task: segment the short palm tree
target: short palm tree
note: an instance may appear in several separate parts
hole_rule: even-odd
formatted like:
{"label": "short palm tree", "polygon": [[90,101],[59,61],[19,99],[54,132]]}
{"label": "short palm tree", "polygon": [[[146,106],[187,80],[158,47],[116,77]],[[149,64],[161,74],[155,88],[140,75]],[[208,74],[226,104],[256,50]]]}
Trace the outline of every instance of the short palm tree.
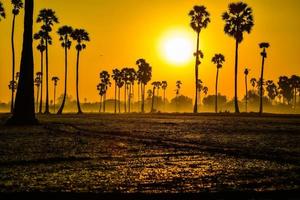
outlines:
{"label": "short palm tree", "polygon": [[245,32],[250,33],[254,24],[253,19],[252,9],[245,3],[243,2],[240,2],[236,3],[230,3],[227,12],[223,13],[222,17],[225,22],[224,32],[228,35],[234,38],[236,42],[235,65],[235,95],[234,99],[235,105],[235,113],[239,113],[238,99],[237,86],[238,64],[238,53],[239,45],[243,40],[243,33]]}
{"label": "short palm tree", "polygon": [[73,28],[69,26],[63,26],[59,28],[57,33],[60,37],[61,45],[64,49],[65,57],[65,77],[64,90],[64,94],[61,106],[60,107],[57,114],[62,114],[63,112],[64,107],[66,99],[67,93],[67,87],[68,69],[68,51],[71,47],[72,41],[71,43],[70,37],[73,31]]}
{"label": "short palm tree", "polygon": [[[12,82],[15,82],[15,51],[14,40],[15,26],[16,16],[20,13],[20,9],[23,8],[23,4],[22,0],[11,0],[11,4],[13,5],[13,11],[12,9],[13,17],[12,27],[11,38],[12,56]],[[14,104],[14,95],[15,89],[12,89],[11,92],[11,113],[13,112]]]}
{"label": "short palm tree", "polygon": [[215,111],[217,114],[218,110],[218,83],[219,73],[219,69],[221,69],[223,65],[224,61],[225,63],[225,59],[224,55],[220,54],[214,54],[216,55],[212,58],[212,62],[216,65],[217,69],[216,79],[215,92]]}
{"label": "short palm tree", "polygon": [[153,86],[152,93],[152,101],[151,108],[151,112],[152,114],[155,110],[154,109],[155,93],[156,89],[158,84],[159,83],[155,81],[154,83],[153,81],[151,85]]}
{"label": "short palm tree", "polygon": [[52,76],[52,80],[54,85],[54,101],[53,99],[54,105],[53,111],[55,114],[56,108],[56,90],[59,79],[59,77],[54,76],[53,78]]}
{"label": "short palm tree", "polygon": [[36,88],[37,86],[37,90],[36,105],[36,112],[38,112],[39,100],[39,95],[40,97],[39,92],[40,94],[41,80],[42,74],[41,72],[37,72],[36,75],[36,77],[34,81]]}
{"label": "short palm tree", "polygon": [[246,91],[245,96],[245,111],[248,112],[248,79],[249,69],[247,68],[246,67],[244,71],[245,79],[245,93]]}
{"label": "short palm tree", "polygon": [[162,81],[161,84],[161,86],[164,92],[164,109],[166,112],[166,90],[168,86],[168,85],[167,81]]}
{"label": "short palm tree", "polygon": [[262,66],[261,70],[260,85],[261,83],[260,88],[260,106],[259,113],[262,114],[263,112],[263,90],[264,74],[264,69],[265,59],[267,58],[267,54],[266,49],[270,47],[269,43],[263,42],[264,43],[260,43],[259,46],[262,50],[261,54],[262,58]]}
{"label": "short palm tree", "polygon": [[0,21],[6,17],[5,11],[3,5],[3,4],[4,3],[0,2]]}
{"label": "short palm tree", "polygon": [[180,91],[182,83],[179,79],[177,82],[176,80],[176,91],[175,89],[176,93],[176,108],[178,112],[178,104],[180,93]]}
{"label": "short palm tree", "polygon": [[49,79],[49,72],[48,74],[49,69],[48,52],[48,45],[51,45],[52,43],[51,37],[50,34],[52,30],[54,23],[58,23],[58,19],[55,14],[55,12],[51,9],[42,9],[39,14],[36,21],[37,23],[41,23],[43,24],[41,28],[45,41],[46,61],[46,97],[45,114],[49,114],[50,113],[49,106],[49,82],[48,77]]}
{"label": "short palm tree", "polygon": [[201,104],[201,93],[203,89],[203,81],[200,79],[199,78],[197,82],[198,96],[198,105],[200,108]]}
{"label": "short palm tree", "polygon": [[104,101],[103,100],[104,96],[106,92],[106,88],[105,84],[101,82],[102,83],[100,83],[97,85],[97,89],[99,93],[100,98],[99,109],[99,114],[102,110],[102,105]]}
{"label": "short palm tree", "polygon": [[251,77],[250,82],[253,88],[253,91],[255,89],[257,82],[256,78],[252,78]]}
{"label": "short palm tree", "polygon": [[195,82],[196,90],[195,88],[196,93],[195,98],[194,113],[197,113],[198,111],[198,92],[197,87],[198,75],[199,65],[201,64],[198,52],[199,52],[200,34],[203,29],[207,28],[207,27],[210,22],[210,15],[207,10],[205,6],[194,6],[193,10],[190,11],[189,15],[191,18],[190,27],[196,32],[197,36],[197,43],[195,55],[196,59],[195,64]]}
{"label": "short palm tree", "polygon": [[76,72],[76,86],[77,102],[78,114],[82,114],[83,113],[81,109],[79,95],[79,70],[80,52],[86,48],[86,46],[85,42],[86,42],[90,41],[89,34],[83,29],[76,29],[72,32],[71,37],[72,39],[77,42],[76,48],[77,52]]}
{"label": "short palm tree", "polygon": [[[45,40],[47,36],[46,35],[44,31],[40,30],[38,33],[34,34],[34,39],[39,41],[39,43],[36,48],[40,53],[41,56],[39,57],[41,58],[40,63],[41,71],[40,69],[41,75],[41,82],[40,89],[41,87],[40,98],[39,107],[39,111],[40,115],[42,113],[42,109],[43,105],[42,106],[43,98],[43,84],[44,60],[44,53],[46,49]],[[48,43],[50,42],[51,44],[51,39],[52,38],[48,37]]]}

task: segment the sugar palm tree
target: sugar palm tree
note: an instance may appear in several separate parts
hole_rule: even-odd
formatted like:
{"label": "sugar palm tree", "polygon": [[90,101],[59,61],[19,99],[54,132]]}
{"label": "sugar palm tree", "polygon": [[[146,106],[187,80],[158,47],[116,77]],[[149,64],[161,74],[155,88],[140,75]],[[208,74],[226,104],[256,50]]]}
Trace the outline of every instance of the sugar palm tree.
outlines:
{"label": "sugar palm tree", "polygon": [[225,58],[224,55],[220,54],[214,54],[216,55],[212,58],[212,62],[216,65],[217,69],[216,79],[215,92],[215,111],[217,114],[218,110],[218,85],[219,69],[223,68],[222,67],[224,62],[225,62]]}
{"label": "sugar palm tree", "polygon": [[161,84],[161,86],[164,92],[164,110],[166,110],[166,107],[165,109],[166,105],[166,90],[168,86],[168,85],[167,81],[162,81]]}
{"label": "sugar palm tree", "polygon": [[15,81],[10,81],[8,86],[9,88],[9,90],[14,91],[16,91],[17,87],[17,82]]}
{"label": "sugar palm tree", "polygon": [[43,82],[44,60],[44,53],[46,49],[45,41],[46,37],[48,38],[47,41],[49,43],[51,43],[51,37],[47,37],[47,36],[43,30],[40,30],[38,33],[34,34],[34,39],[39,41],[39,43],[36,48],[40,53],[41,56],[39,57],[41,58],[40,63],[41,71],[40,69],[41,75],[41,83],[40,87],[41,89],[40,96],[39,111],[40,115],[42,113],[42,109],[43,105],[42,106],[43,98]]}
{"label": "sugar palm tree", "polygon": [[296,75],[292,75],[290,79],[291,84],[293,89],[294,105],[294,110],[296,110],[297,100],[297,90],[299,90],[300,88],[300,77]]}
{"label": "sugar palm tree", "polygon": [[3,4],[0,0],[0,21],[6,17],[5,11],[3,5]]}
{"label": "sugar palm tree", "polygon": [[159,83],[155,81],[154,83],[153,81],[151,85],[153,86],[152,93],[152,100],[151,109],[151,113],[155,112],[154,111],[154,107],[155,93],[156,89],[158,84],[156,83]]}
{"label": "sugar palm tree", "polygon": [[33,78],[34,74],[33,49],[32,45],[33,41],[33,18],[34,4],[34,0],[25,0],[25,7],[24,26],[23,43],[23,47],[21,59],[20,72],[20,77],[18,85],[18,88],[16,96],[14,111],[12,117],[8,120],[7,124],[16,125],[28,125],[37,124],[37,121],[35,117],[34,92],[34,82]]}
{"label": "sugar palm tree", "polygon": [[136,80],[137,74],[134,68],[129,68],[128,75],[130,76],[128,77],[129,83],[129,87],[128,102],[128,108],[130,114],[131,111],[131,102],[132,98],[134,101],[134,84]]}
{"label": "sugar palm tree", "polygon": [[106,87],[104,83],[102,82],[97,85],[97,89],[99,92],[100,99],[99,108],[99,114],[102,110],[103,98],[106,92]]}
{"label": "sugar palm tree", "polygon": [[117,77],[115,77],[116,81],[116,83],[118,90],[118,112],[121,113],[121,90],[125,83],[123,79],[123,76],[122,71],[119,70],[119,73],[113,74]]}
{"label": "sugar palm tree", "polygon": [[120,82],[122,78],[121,75],[121,71],[118,69],[113,69],[113,72],[112,77],[115,83],[115,97],[114,108],[114,112],[117,113],[117,96],[118,90],[119,86],[118,88],[118,83]]}
{"label": "sugar palm tree", "polygon": [[201,93],[203,89],[203,81],[200,79],[199,78],[197,82],[198,96],[198,107],[202,106],[201,105]]}
{"label": "sugar palm tree", "polygon": [[253,88],[253,91],[255,87],[257,82],[256,78],[251,78],[250,82]]}
{"label": "sugar palm tree", "polygon": [[64,90],[64,94],[61,106],[60,107],[57,114],[62,114],[63,112],[64,107],[67,94],[67,87],[68,69],[68,51],[71,47],[72,42],[71,42],[70,38],[72,31],[73,33],[73,28],[69,26],[63,26],[59,28],[57,32],[60,37],[61,45],[64,49],[65,57],[65,77]]}
{"label": "sugar palm tree", "polygon": [[176,108],[178,112],[178,102],[180,94],[180,91],[182,83],[179,79],[177,82],[176,80],[176,91],[175,89],[176,93]]}
{"label": "sugar palm tree", "polygon": [[261,71],[260,84],[261,82],[260,89],[260,106],[259,113],[262,114],[263,112],[263,91],[262,93],[263,89],[264,75],[264,69],[265,59],[267,58],[267,54],[266,49],[270,47],[269,43],[263,42],[264,43],[260,43],[259,46],[262,50],[261,54],[262,58],[262,66]]}
{"label": "sugar palm tree", "polygon": [[137,78],[141,85],[141,112],[144,113],[145,111],[145,94],[146,90],[145,88],[149,81],[151,80],[152,76],[152,68],[149,63],[147,63],[145,59],[140,59],[136,61],[136,65],[138,66],[137,77]]}
{"label": "sugar palm tree", "polygon": [[198,75],[199,65],[201,64],[199,56],[201,55],[197,52],[199,52],[200,34],[203,29],[207,28],[207,27],[210,22],[210,15],[206,9],[206,7],[204,6],[194,6],[193,10],[190,11],[189,15],[191,18],[190,27],[196,32],[197,36],[197,40],[196,51],[194,55],[196,57],[195,66],[195,82],[196,90],[195,88],[196,93],[195,98],[194,113],[197,113],[198,111],[198,92],[197,87]]}
{"label": "sugar palm tree", "polygon": [[[110,74],[106,71],[102,71],[100,74],[101,85],[102,84],[103,86],[101,87],[104,87],[104,91],[103,98],[104,96],[103,103],[103,110],[105,114],[106,108],[106,96],[108,88],[109,87],[111,86],[110,78]],[[103,91],[103,88],[102,89]]]}
{"label": "sugar palm tree", "polygon": [[80,107],[79,90],[79,72],[80,56],[80,52],[86,48],[86,42],[90,41],[89,34],[83,29],[76,29],[72,32],[71,37],[72,39],[77,42],[76,48],[77,52],[76,72],[76,86],[77,102],[78,114],[82,114],[81,105]]}
{"label": "sugar palm tree", "polygon": [[51,78],[53,79],[52,80],[54,85],[54,96],[53,100],[54,106],[53,111],[55,114],[56,108],[56,90],[59,79],[59,77],[55,76]]}
{"label": "sugar palm tree", "polygon": [[245,79],[245,93],[246,91],[245,96],[245,111],[248,112],[248,79],[249,69],[247,68],[246,67],[244,71]]}
{"label": "sugar palm tree", "polygon": [[36,75],[36,77],[34,81],[35,85],[37,89],[36,105],[36,109],[37,111],[35,112],[38,112],[39,100],[39,95],[40,97],[39,92],[40,94],[41,79],[42,74],[41,72],[37,72]]}
{"label": "sugar palm tree", "polygon": [[48,50],[49,52],[48,45],[52,45],[52,42],[50,34],[52,32],[52,28],[54,24],[54,23],[58,23],[58,19],[55,14],[55,12],[51,9],[42,9],[39,14],[36,21],[38,23],[42,23],[42,25],[41,30],[42,30],[45,41],[46,61],[46,97],[45,114],[49,114],[50,113],[49,106],[49,72],[48,74],[49,69]]}
{"label": "sugar palm tree", "polygon": [[[13,16],[12,27],[11,38],[12,56],[12,82],[15,82],[15,51],[14,40],[15,26],[16,16],[20,13],[20,9],[23,8],[23,4],[22,0],[11,0],[11,4],[13,5],[13,11],[12,9]],[[11,113],[13,112],[14,104],[14,97],[15,89],[12,89],[11,92]]]}
{"label": "sugar palm tree", "polygon": [[235,112],[239,114],[238,98],[237,87],[238,63],[239,45],[243,40],[243,33],[245,32],[250,33],[254,24],[253,19],[252,9],[245,3],[243,2],[240,2],[236,3],[230,3],[227,12],[223,13],[222,17],[225,22],[225,25],[224,30],[226,34],[234,38],[236,43],[235,58],[235,95],[234,99],[235,105]]}

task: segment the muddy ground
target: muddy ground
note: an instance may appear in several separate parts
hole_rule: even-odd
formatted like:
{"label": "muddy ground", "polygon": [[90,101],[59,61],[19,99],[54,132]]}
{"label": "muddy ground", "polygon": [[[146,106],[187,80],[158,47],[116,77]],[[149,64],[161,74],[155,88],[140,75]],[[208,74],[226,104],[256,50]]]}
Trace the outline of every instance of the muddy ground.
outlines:
{"label": "muddy ground", "polygon": [[177,115],[173,114],[147,115],[105,115],[87,114],[89,115],[39,116],[40,125],[32,127],[8,127],[3,125],[9,115],[0,115],[0,192],[87,192],[100,193],[104,192],[145,193],[169,193],[251,191],[259,192],[280,191],[299,191],[300,187],[300,117],[292,116],[280,116],[258,117],[253,116]]}

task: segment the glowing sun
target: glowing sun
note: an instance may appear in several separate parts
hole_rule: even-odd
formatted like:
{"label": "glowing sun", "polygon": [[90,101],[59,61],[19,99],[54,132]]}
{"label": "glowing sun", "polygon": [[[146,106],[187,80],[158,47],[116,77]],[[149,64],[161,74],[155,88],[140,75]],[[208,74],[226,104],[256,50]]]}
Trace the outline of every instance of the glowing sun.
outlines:
{"label": "glowing sun", "polygon": [[161,43],[162,47],[161,46],[163,56],[169,63],[177,65],[180,65],[188,63],[193,57],[193,51],[194,53],[193,46],[194,46],[193,41],[189,34],[184,32],[173,32],[166,34]]}

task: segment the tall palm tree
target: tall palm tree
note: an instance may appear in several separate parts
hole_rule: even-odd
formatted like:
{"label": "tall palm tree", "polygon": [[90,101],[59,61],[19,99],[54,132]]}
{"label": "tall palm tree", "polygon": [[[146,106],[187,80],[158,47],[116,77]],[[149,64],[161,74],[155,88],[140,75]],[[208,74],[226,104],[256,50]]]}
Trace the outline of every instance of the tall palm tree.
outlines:
{"label": "tall palm tree", "polygon": [[216,65],[217,69],[216,79],[215,92],[215,112],[218,113],[218,85],[219,69],[223,68],[222,67],[224,62],[225,62],[225,58],[224,55],[220,54],[214,54],[216,55],[212,58],[212,62]]}
{"label": "tall palm tree", "polygon": [[[34,34],[34,38],[35,40],[39,40],[39,43],[36,48],[37,48],[38,52],[39,50],[41,57],[40,55],[41,61],[40,59],[41,75],[41,82],[40,89],[41,87],[40,98],[39,112],[40,114],[42,113],[43,101],[43,79],[44,73],[43,75],[44,67],[44,52],[46,49],[45,40],[47,36],[43,30],[40,30],[38,33]],[[51,44],[51,37],[48,37],[48,43],[50,42]]]}
{"label": "tall palm tree", "polygon": [[41,79],[42,74],[41,72],[37,72],[36,75],[36,77],[34,81],[36,88],[37,86],[37,90],[36,105],[36,109],[37,111],[35,112],[38,112],[39,100],[39,95],[40,97],[39,92],[40,94]]}
{"label": "tall palm tree", "polygon": [[194,113],[197,113],[198,111],[198,92],[197,87],[198,75],[199,65],[201,64],[199,56],[201,55],[197,52],[199,52],[200,34],[202,30],[203,29],[207,28],[207,27],[210,22],[210,15],[206,9],[206,7],[204,6],[194,6],[193,11],[192,9],[189,13],[190,18],[191,16],[191,20],[190,25],[192,29],[196,32],[197,36],[197,40],[196,51],[194,55],[196,57],[195,66],[195,84],[196,90],[195,88],[196,93],[195,98]]}
{"label": "tall palm tree", "polygon": [[128,75],[129,87],[128,102],[128,108],[130,114],[131,111],[131,102],[132,104],[131,100],[134,100],[134,84],[136,80],[137,74],[134,68],[130,68],[128,69],[128,73],[129,77]]}
{"label": "tall palm tree", "polygon": [[106,108],[106,96],[108,88],[109,87],[111,86],[110,78],[110,74],[106,71],[102,71],[100,74],[100,76],[101,84],[102,84],[104,88],[104,92],[103,97],[104,97],[103,102],[103,110],[105,114]]}
{"label": "tall palm tree", "polygon": [[34,0],[25,0],[25,10],[24,23],[23,46],[20,69],[20,76],[16,98],[15,103],[14,111],[12,117],[8,120],[7,124],[16,125],[28,125],[37,124],[37,121],[35,117],[34,94],[34,82],[33,77],[34,72],[33,51],[32,42],[33,44],[33,18],[34,4]]}
{"label": "tall palm tree", "polygon": [[248,112],[248,79],[249,69],[247,68],[246,67],[244,71],[245,79],[245,93],[246,91],[245,96],[245,111]]}
{"label": "tall palm tree", "polygon": [[167,81],[162,81],[161,84],[161,86],[164,92],[164,109],[166,112],[166,90],[168,86],[168,85]]}
{"label": "tall palm tree", "polygon": [[237,87],[238,63],[239,45],[243,40],[243,33],[245,32],[250,33],[254,24],[253,19],[252,9],[245,3],[243,2],[239,2],[235,3],[230,3],[227,12],[223,13],[222,17],[225,22],[224,32],[235,39],[236,43],[235,58],[235,95],[234,99],[235,105],[235,112],[239,114],[238,97]]}
{"label": "tall palm tree", "polygon": [[149,81],[151,80],[152,76],[152,68],[149,63],[147,63],[145,59],[140,59],[136,61],[136,65],[138,66],[137,77],[137,78],[141,85],[141,112],[144,113],[145,111],[145,94],[146,90],[145,88]]}
{"label": "tall palm tree", "polygon": [[[23,8],[23,4],[22,0],[11,0],[11,2],[13,6],[13,11],[12,9],[13,16],[12,27],[11,38],[12,56],[12,82],[15,82],[15,51],[14,40],[15,26],[16,16],[20,13],[20,9]],[[15,88],[11,90],[11,113],[13,112],[14,104],[14,96]]]}
{"label": "tall palm tree", "polygon": [[116,76],[115,80],[116,78],[116,83],[118,90],[118,112],[121,113],[121,89],[124,85],[125,83],[123,79],[123,76],[122,71],[119,70],[119,73],[114,75]]}
{"label": "tall palm tree", "polygon": [[117,102],[118,84],[121,80],[122,79],[121,76],[121,71],[118,69],[113,69],[113,72],[112,77],[115,83],[115,97],[114,108],[114,112],[117,113]]}
{"label": "tall palm tree", "polygon": [[64,94],[61,106],[60,107],[57,114],[62,114],[63,112],[64,107],[67,94],[67,87],[68,69],[68,51],[71,47],[72,43],[70,39],[70,37],[73,31],[73,28],[69,26],[63,26],[59,28],[57,32],[60,37],[61,45],[64,49],[65,57],[65,77],[64,90]]}
{"label": "tall palm tree", "polygon": [[0,21],[1,21],[3,17],[3,20],[6,16],[5,11],[3,5],[3,4],[0,0]]}
{"label": "tall palm tree", "polygon": [[86,46],[85,42],[86,42],[90,41],[89,34],[83,29],[76,29],[72,32],[71,37],[72,39],[77,42],[76,48],[77,52],[76,72],[76,86],[77,102],[78,114],[82,114],[83,113],[80,106],[79,91],[79,72],[80,56],[80,52],[86,48]]}
{"label": "tall palm tree", "polygon": [[264,69],[265,59],[267,58],[267,54],[266,49],[270,47],[269,43],[263,42],[264,43],[260,43],[259,46],[262,50],[261,54],[262,58],[262,66],[261,70],[260,85],[261,83],[260,88],[260,106],[259,113],[262,114],[263,112],[263,86],[264,78],[263,80],[264,76]]}
{"label": "tall palm tree", "polygon": [[52,80],[54,85],[54,102],[53,100],[54,104],[54,109],[53,107],[54,110],[53,111],[55,114],[56,108],[56,90],[59,79],[59,77],[55,76],[51,78],[53,79]]}
{"label": "tall palm tree", "polygon": [[56,16],[54,11],[50,9],[42,9],[39,14],[36,21],[37,23],[41,23],[43,24],[41,28],[41,29],[44,34],[45,41],[46,61],[46,97],[45,114],[49,114],[50,113],[49,106],[49,82],[48,77],[49,79],[49,72],[48,74],[49,69],[48,50],[49,50],[47,46],[52,44],[52,42],[50,34],[52,30],[54,23],[58,23],[58,19]]}

